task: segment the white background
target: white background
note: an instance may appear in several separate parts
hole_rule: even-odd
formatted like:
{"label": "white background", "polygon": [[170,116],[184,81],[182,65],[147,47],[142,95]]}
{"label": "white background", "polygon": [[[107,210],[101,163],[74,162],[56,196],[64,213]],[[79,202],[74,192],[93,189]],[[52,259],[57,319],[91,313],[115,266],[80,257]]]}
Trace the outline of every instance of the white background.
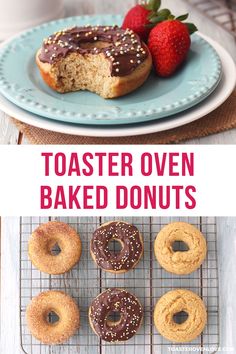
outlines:
{"label": "white background", "polygon": [[[213,146],[175,146],[171,145],[151,146],[106,146],[93,146],[20,146],[0,146],[0,162],[1,166],[0,183],[0,215],[5,216],[47,215],[88,216],[130,215],[149,216],[161,215],[176,216],[236,216],[236,165],[235,161],[236,151],[236,146]],[[58,177],[54,176],[44,177],[44,160],[40,154],[45,151],[56,152],[65,152],[69,157],[71,152],[78,152],[80,155],[85,152],[132,152],[134,160],[133,166],[136,173],[134,177],[107,177],[105,172],[105,176],[97,178],[96,174],[92,177]],[[169,210],[161,210],[143,209],[135,210],[131,208],[115,210],[115,184],[134,185],[195,185],[197,190],[196,197],[197,204],[195,209],[189,210],[183,207],[179,210],[175,210],[174,203]],[[101,184],[107,186],[109,190],[109,207],[105,210],[86,210],[80,209],[66,210],[58,209],[40,210],[40,185],[63,185],[66,190],[66,185],[92,185]],[[157,177],[155,173],[150,177],[142,177],[138,168],[141,154],[148,151],[161,153],[166,152],[195,152],[195,177]]]}

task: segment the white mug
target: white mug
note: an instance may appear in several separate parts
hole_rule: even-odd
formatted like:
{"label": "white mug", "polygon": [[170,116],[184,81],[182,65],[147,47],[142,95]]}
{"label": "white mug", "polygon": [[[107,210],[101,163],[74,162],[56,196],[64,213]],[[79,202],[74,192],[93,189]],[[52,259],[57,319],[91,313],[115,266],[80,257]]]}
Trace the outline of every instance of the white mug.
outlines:
{"label": "white mug", "polygon": [[64,12],[64,5],[63,7],[64,0],[0,0],[0,40],[6,39],[8,37],[22,30],[39,24],[45,22],[58,18],[62,17]]}

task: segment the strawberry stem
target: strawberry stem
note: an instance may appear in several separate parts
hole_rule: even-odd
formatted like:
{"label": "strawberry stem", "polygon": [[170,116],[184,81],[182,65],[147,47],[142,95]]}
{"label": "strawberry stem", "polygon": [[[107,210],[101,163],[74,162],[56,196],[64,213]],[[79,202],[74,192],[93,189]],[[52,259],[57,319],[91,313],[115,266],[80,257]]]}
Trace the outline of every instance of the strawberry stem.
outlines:
{"label": "strawberry stem", "polygon": [[150,18],[150,22],[153,23],[159,23],[164,21],[168,19],[171,14],[170,10],[166,9],[164,9],[160,10],[157,14],[158,15],[155,15]]}
{"label": "strawberry stem", "polygon": [[144,6],[146,9],[154,12],[157,12],[161,6],[161,0],[149,0],[149,2],[145,5]]}
{"label": "strawberry stem", "polygon": [[150,23],[145,26],[150,28],[154,27],[157,24],[167,20],[177,20],[184,23],[187,27],[190,35],[199,30],[197,28],[194,24],[183,22],[188,19],[189,15],[188,13],[177,17],[174,16],[169,9],[160,9],[161,5],[161,0],[150,0],[144,5],[145,9],[146,9],[150,11],[149,16],[148,14],[148,19]]}

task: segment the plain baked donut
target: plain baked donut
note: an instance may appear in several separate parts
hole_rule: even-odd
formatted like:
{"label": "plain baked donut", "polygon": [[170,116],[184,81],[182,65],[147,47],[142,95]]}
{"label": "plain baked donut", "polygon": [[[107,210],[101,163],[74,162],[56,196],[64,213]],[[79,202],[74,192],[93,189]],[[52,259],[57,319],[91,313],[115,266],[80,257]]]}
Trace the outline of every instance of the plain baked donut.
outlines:
{"label": "plain baked donut", "polygon": [[[201,232],[197,228],[190,224],[183,222],[175,222],[164,226],[158,234],[155,241],[154,245],[154,249],[156,257],[158,261],[163,268],[169,272],[180,275],[188,274],[194,271],[199,268],[206,256],[207,248],[205,239]],[[190,248],[186,251],[173,251],[173,244],[177,241],[182,241]]]}
{"label": "plain baked donut", "polygon": [[[34,230],[29,241],[28,250],[29,257],[36,268],[43,272],[56,275],[64,273],[68,271],[79,261],[81,253],[81,241],[79,236],[75,230],[65,223],[57,221],[52,221],[42,224]],[[59,245],[60,252],[57,256],[52,254],[52,250],[55,245]]]}
{"label": "plain baked donut", "polygon": [[150,73],[152,65],[152,58],[148,48],[133,31],[121,29],[117,26],[87,26],[85,27],[76,27],[63,30],[55,33],[44,40],[42,47],[36,54],[36,61],[43,79],[52,89],[62,93],[81,90],[88,90],[96,93],[100,95],[104,98],[112,98],[124,95],[136,89],[144,83]]}
{"label": "plain baked donut", "polygon": [[[68,340],[76,331],[79,327],[80,321],[80,316],[79,309],[75,301],[68,295],[60,291],[46,291],[33,298],[31,302],[27,307],[26,314],[27,325],[32,335],[41,342],[47,344],[59,344]],[[53,312],[59,317],[57,322],[49,324],[48,315]]]}
{"label": "plain baked donut", "polygon": [[[91,327],[98,336],[105,341],[110,342],[116,342],[125,341],[133,337],[138,330],[142,322],[143,316],[143,309],[138,299],[132,294],[125,290],[114,288],[106,290],[100,294],[93,300],[89,310],[89,319]],[[117,322],[109,320],[109,314],[112,312],[117,312],[120,314],[120,318]]]}
{"label": "plain baked donut", "polygon": [[[191,291],[183,289],[179,289],[170,291],[163,295],[157,303],[155,307],[154,314],[154,321],[156,328],[162,336],[169,340],[173,342],[180,343],[189,342],[193,340],[200,335],[204,328],[206,324],[207,320],[207,314],[205,306],[201,298],[196,294]],[[181,312],[185,312],[189,315],[185,322],[179,324],[174,321],[174,316]]]}
{"label": "plain baked donut", "polygon": [[[129,270],[134,268],[140,260],[143,254],[143,240],[141,235],[139,231],[135,226],[122,221],[113,221],[101,225],[94,233],[90,245],[91,256],[98,266],[100,267],[105,271],[113,273],[123,273]],[[109,241],[115,240],[120,243],[122,248],[120,252],[116,253],[109,250]]]}

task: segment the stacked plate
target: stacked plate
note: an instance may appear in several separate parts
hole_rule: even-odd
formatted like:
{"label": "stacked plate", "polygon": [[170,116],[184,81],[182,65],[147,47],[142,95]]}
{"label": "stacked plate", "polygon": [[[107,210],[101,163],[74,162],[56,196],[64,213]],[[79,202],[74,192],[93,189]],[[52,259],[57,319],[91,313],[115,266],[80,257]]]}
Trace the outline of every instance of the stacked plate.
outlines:
{"label": "stacked plate", "polygon": [[191,49],[186,63],[173,77],[166,79],[158,78],[153,71],[143,86],[129,95],[116,99],[106,100],[95,94],[85,91],[63,94],[56,93],[47,86],[41,78],[35,63],[35,53],[41,45],[44,38],[56,31],[66,27],[82,26],[88,23],[94,25],[99,24],[103,25],[120,24],[122,20],[121,16],[105,15],[93,16],[73,17],[47,23],[29,30],[9,40],[2,45],[0,51],[0,108],[10,115],[26,123],[46,129],[76,135],[99,136],[123,136],[145,134],[169,129],[186,124],[203,116],[215,109],[225,101],[234,89],[236,81],[236,74],[235,65],[231,57],[219,44],[200,34],[193,34]]}

